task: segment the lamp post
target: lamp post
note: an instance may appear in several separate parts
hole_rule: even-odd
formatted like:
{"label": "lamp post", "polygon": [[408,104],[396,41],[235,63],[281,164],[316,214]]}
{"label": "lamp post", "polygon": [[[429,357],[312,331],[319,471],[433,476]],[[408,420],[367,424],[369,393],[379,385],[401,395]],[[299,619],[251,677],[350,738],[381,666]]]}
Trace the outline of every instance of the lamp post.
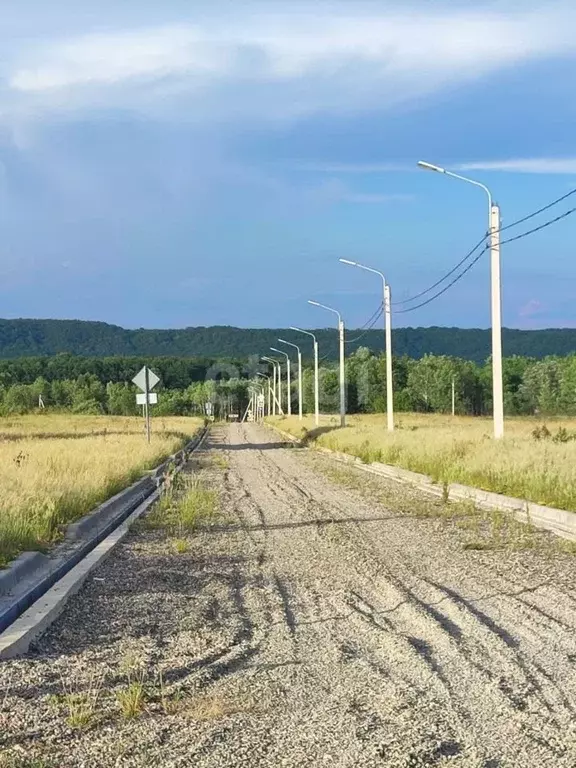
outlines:
{"label": "lamp post", "polygon": [[267,394],[267,411],[269,417],[271,414],[271,382],[269,376],[258,371],[256,375],[267,380],[268,385]]}
{"label": "lamp post", "polygon": [[287,415],[291,417],[291,385],[290,364],[290,360],[289,355],[281,350],[271,347],[270,350],[282,355],[286,357],[287,375]]}
{"label": "lamp post", "polygon": [[386,377],[387,427],[390,432],[394,431],[393,398],[392,356],[391,341],[391,306],[390,287],[386,282],[384,274],[380,271],[353,261],[341,258],[339,261],[345,264],[357,267],[363,270],[379,275],[382,280],[383,292],[383,303],[385,319],[385,341],[386,363]]}
{"label": "lamp post", "polygon": [[338,319],[339,344],[340,372],[340,423],[341,427],[345,427],[345,415],[346,411],[345,398],[345,379],[344,356],[344,325],[340,313],[336,310],[332,308],[315,301],[309,300],[308,303],[315,306],[322,308],[337,315]]}
{"label": "lamp post", "polygon": [[276,366],[280,369],[280,363],[276,360],[274,358],[263,356],[262,359],[272,364],[273,368],[273,415],[276,415],[277,411],[281,414],[283,413],[281,405],[281,373],[279,369],[278,372]]}
{"label": "lamp post", "polygon": [[314,399],[315,421],[315,426],[319,426],[319,386],[318,363],[318,343],[315,334],[305,330],[295,327],[291,327],[290,330],[303,333],[313,338],[314,352]]}
{"label": "lamp post", "polygon": [[433,171],[467,182],[484,190],[488,197],[491,264],[491,306],[492,340],[493,394],[493,407],[494,437],[499,440],[504,434],[503,386],[502,363],[501,296],[500,234],[500,213],[499,206],[494,203],[490,190],[482,183],[460,175],[438,166],[419,160],[418,165],[424,169]]}
{"label": "lamp post", "polygon": [[286,341],[282,339],[278,339],[279,342],[295,348],[297,350],[298,360],[298,392],[299,414],[299,420],[302,420],[302,358],[300,348],[296,345],[290,342]]}
{"label": "lamp post", "polygon": [[282,367],[279,360],[277,360],[273,357],[265,357],[264,360],[268,360],[274,367],[274,374],[276,382],[276,388],[274,392],[276,400],[276,407],[279,414],[284,416],[284,412],[282,409]]}

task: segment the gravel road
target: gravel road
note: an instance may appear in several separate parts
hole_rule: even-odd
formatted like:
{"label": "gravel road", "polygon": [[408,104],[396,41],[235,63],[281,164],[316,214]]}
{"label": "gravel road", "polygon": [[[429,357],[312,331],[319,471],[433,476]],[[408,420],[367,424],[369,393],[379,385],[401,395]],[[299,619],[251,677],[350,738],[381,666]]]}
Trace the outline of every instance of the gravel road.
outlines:
{"label": "gravel road", "polygon": [[[522,550],[502,546],[479,552],[464,546],[471,532],[441,512],[442,502],[422,498],[409,488],[338,465],[327,457],[287,446],[262,426],[238,424],[214,428],[202,455],[189,470],[218,492],[220,513],[188,536],[190,550],[177,554],[166,531],[138,528],[90,580],[27,657],[0,665],[0,766],[213,766],[350,766],[528,768],[576,766],[576,636],[575,555],[559,553],[544,534]],[[145,684],[145,710],[135,718],[123,718],[116,697],[130,685]],[[92,721],[76,729],[69,724],[70,705],[91,700]]]}

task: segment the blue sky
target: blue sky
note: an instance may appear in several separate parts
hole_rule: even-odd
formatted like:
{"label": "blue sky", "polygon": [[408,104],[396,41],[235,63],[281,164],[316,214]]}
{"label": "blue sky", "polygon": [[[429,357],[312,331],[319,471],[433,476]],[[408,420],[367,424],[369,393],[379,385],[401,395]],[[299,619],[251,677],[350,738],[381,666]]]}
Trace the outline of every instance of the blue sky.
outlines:
{"label": "blue sky", "polygon": [[[0,46],[0,316],[98,319],[130,327],[169,327],[220,324],[247,326],[328,326],[332,318],[305,303],[309,297],[340,309],[349,327],[361,325],[379,304],[379,285],[375,277],[337,263],[340,256],[384,270],[397,302],[419,292],[447,272],[484,233],[488,221],[484,192],[460,181],[416,169],[419,158],[442,165],[487,184],[500,204],[504,225],[576,187],[576,37],[576,9],[571,2],[362,2],[179,2],[114,2],[21,0],[3,5]],[[576,326],[576,261],[573,257],[576,216],[502,250],[503,320],[508,327]],[[428,307],[394,317],[395,325],[489,326],[489,268],[485,257],[462,281]]]}

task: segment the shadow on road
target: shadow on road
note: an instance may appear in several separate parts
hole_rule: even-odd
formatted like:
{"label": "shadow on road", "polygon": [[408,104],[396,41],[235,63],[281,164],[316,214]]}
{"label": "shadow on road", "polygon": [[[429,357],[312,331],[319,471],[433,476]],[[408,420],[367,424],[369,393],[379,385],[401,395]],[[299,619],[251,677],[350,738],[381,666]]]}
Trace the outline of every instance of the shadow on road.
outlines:
{"label": "shadow on road", "polygon": [[303,445],[307,445],[308,443],[312,442],[322,435],[336,430],[341,429],[340,425],[331,425],[327,426],[317,427],[308,431],[307,432],[301,441]]}
{"label": "shadow on road", "polygon": [[254,443],[228,444],[214,445],[211,447],[215,450],[221,449],[226,451],[253,450],[268,450],[289,448],[298,447],[297,444],[287,441],[285,442],[276,442]]}
{"label": "shadow on road", "polygon": [[382,522],[399,519],[405,519],[405,515],[387,515],[389,516],[366,517],[328,518],[294,522],[284,522],[269,524],[242,525],[234,523],[225,525],[215,524],[200,527],[203,533],[226,533],[243,530],[248,531],[269,531],[276,530],[295,529],[309,527],[321,527],[330,525],[334,525]]}

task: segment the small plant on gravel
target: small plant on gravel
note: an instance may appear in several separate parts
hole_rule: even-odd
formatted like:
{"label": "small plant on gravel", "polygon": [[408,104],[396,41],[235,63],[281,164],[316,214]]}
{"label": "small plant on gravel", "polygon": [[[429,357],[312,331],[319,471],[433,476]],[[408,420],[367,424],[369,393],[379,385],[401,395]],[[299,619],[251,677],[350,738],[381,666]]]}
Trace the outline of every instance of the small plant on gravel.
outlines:
{"label": "small plant on gravel", "polygon": [[127,719],[138,717],[143,712],[147,696],[145,683],[146,673],[144,668],[142,659],[136,651],[132,650],[128,650],[122,659],[120,669],[127,679],[127,685],[115,692],[116,700],[123,716]]}
{"label": "small plant on gravel", "polygon": [[201,520],[209,518],[215,514],[217,493],[207,488],[196,478],[191,480],[187,478],[188,485],[182,494],[171,493],[161,498],[152,511],[146,518],[146,527],[154,529],[168,527],[181,536],[186,531],[193,530]]}
{"label": "small plant on gravel", "polygon": [[442,484],[442,500],[445,505],[449,502],[449,484],[445,479]]}
{"label": "small plant on gravel", "polygon": [[94,719],[95,713],[95,708],[94,703],[89,695],[85,693],[69,693],[64,695],[63,702],[67,712],[66,719],[67,724],[72,728],[77,729],[82,729],[91,725]]}
{"label": "small plant on gravel", "polygon": [[211,459],[212,457],[212,463],[216,466],[222,469],[229,469],[229,462],[227,458],[220,453],[213,453]]}
{"label": "small plant on gravel", "polygon": [[22,755],[16,755],[9,753],[0,753],[0,768],[53,768],[54,764],[43,758],[35,758]]}
{"label": "small plant on gravel", "polygon": [[122,714],[127,719],[132,719],[137,717],[143,712],[146,699],[146,694],[143,675],[141,679],[130,681],[126,687],[116,692],[116,699]]}
{"label": "small plant on gravel", "polygon": [[254,702],[238,702],[227,700],[219,694],[213,694],[204,696],[193,701],[191,703],[187,710],[188,716],[195,720],[202,721],[211,721],[220,719],[240,712],[244,712],[254,708]]}
{"label": "small plant on gravel", "polygon": [[97,716],[99,699],[103,683],[103,676],[97,677],[93,675],[90,679],[86,691],[74,691],[63,678],[62,682],[63,694],[54,696],[51,701],[57,708],[63,707],[66,714],[66,722],[72,729],[82,729],[87,728],[93,724]]}
{"label": "small plant on gravel", "polygon": [[176,517],[175,521],[179,528],[186,529],[194,529],[200,520],[206,519],[212,517],[215,511],[216,505],[216,493],[208,489],[199,481],[195,479],[192,483],[181,500],[180,499],[175,512]]}
{"label": "small plant on gravel", "polygon": [[173,548],[177,554],[184,554],[188,552],[190,548],[189,543],[186,539],[180,538],[172,540],[172,544]]}
{"label": "small plant on gravel", "polygon": [[463,546],[463,550],[468,550],[481,551],[490,550],[494,548],[492,544],[488,542],[484,541],[472,541],[466,542]]}
{"label": "small plant on gravel", "polygon": [[177,713],[182,707],[182,694],[179,690],[175,694],[170,695],[166,687],[162,672],[160,672],[158,676],[158,686],[161,706],[165,715],[172,715]]}

